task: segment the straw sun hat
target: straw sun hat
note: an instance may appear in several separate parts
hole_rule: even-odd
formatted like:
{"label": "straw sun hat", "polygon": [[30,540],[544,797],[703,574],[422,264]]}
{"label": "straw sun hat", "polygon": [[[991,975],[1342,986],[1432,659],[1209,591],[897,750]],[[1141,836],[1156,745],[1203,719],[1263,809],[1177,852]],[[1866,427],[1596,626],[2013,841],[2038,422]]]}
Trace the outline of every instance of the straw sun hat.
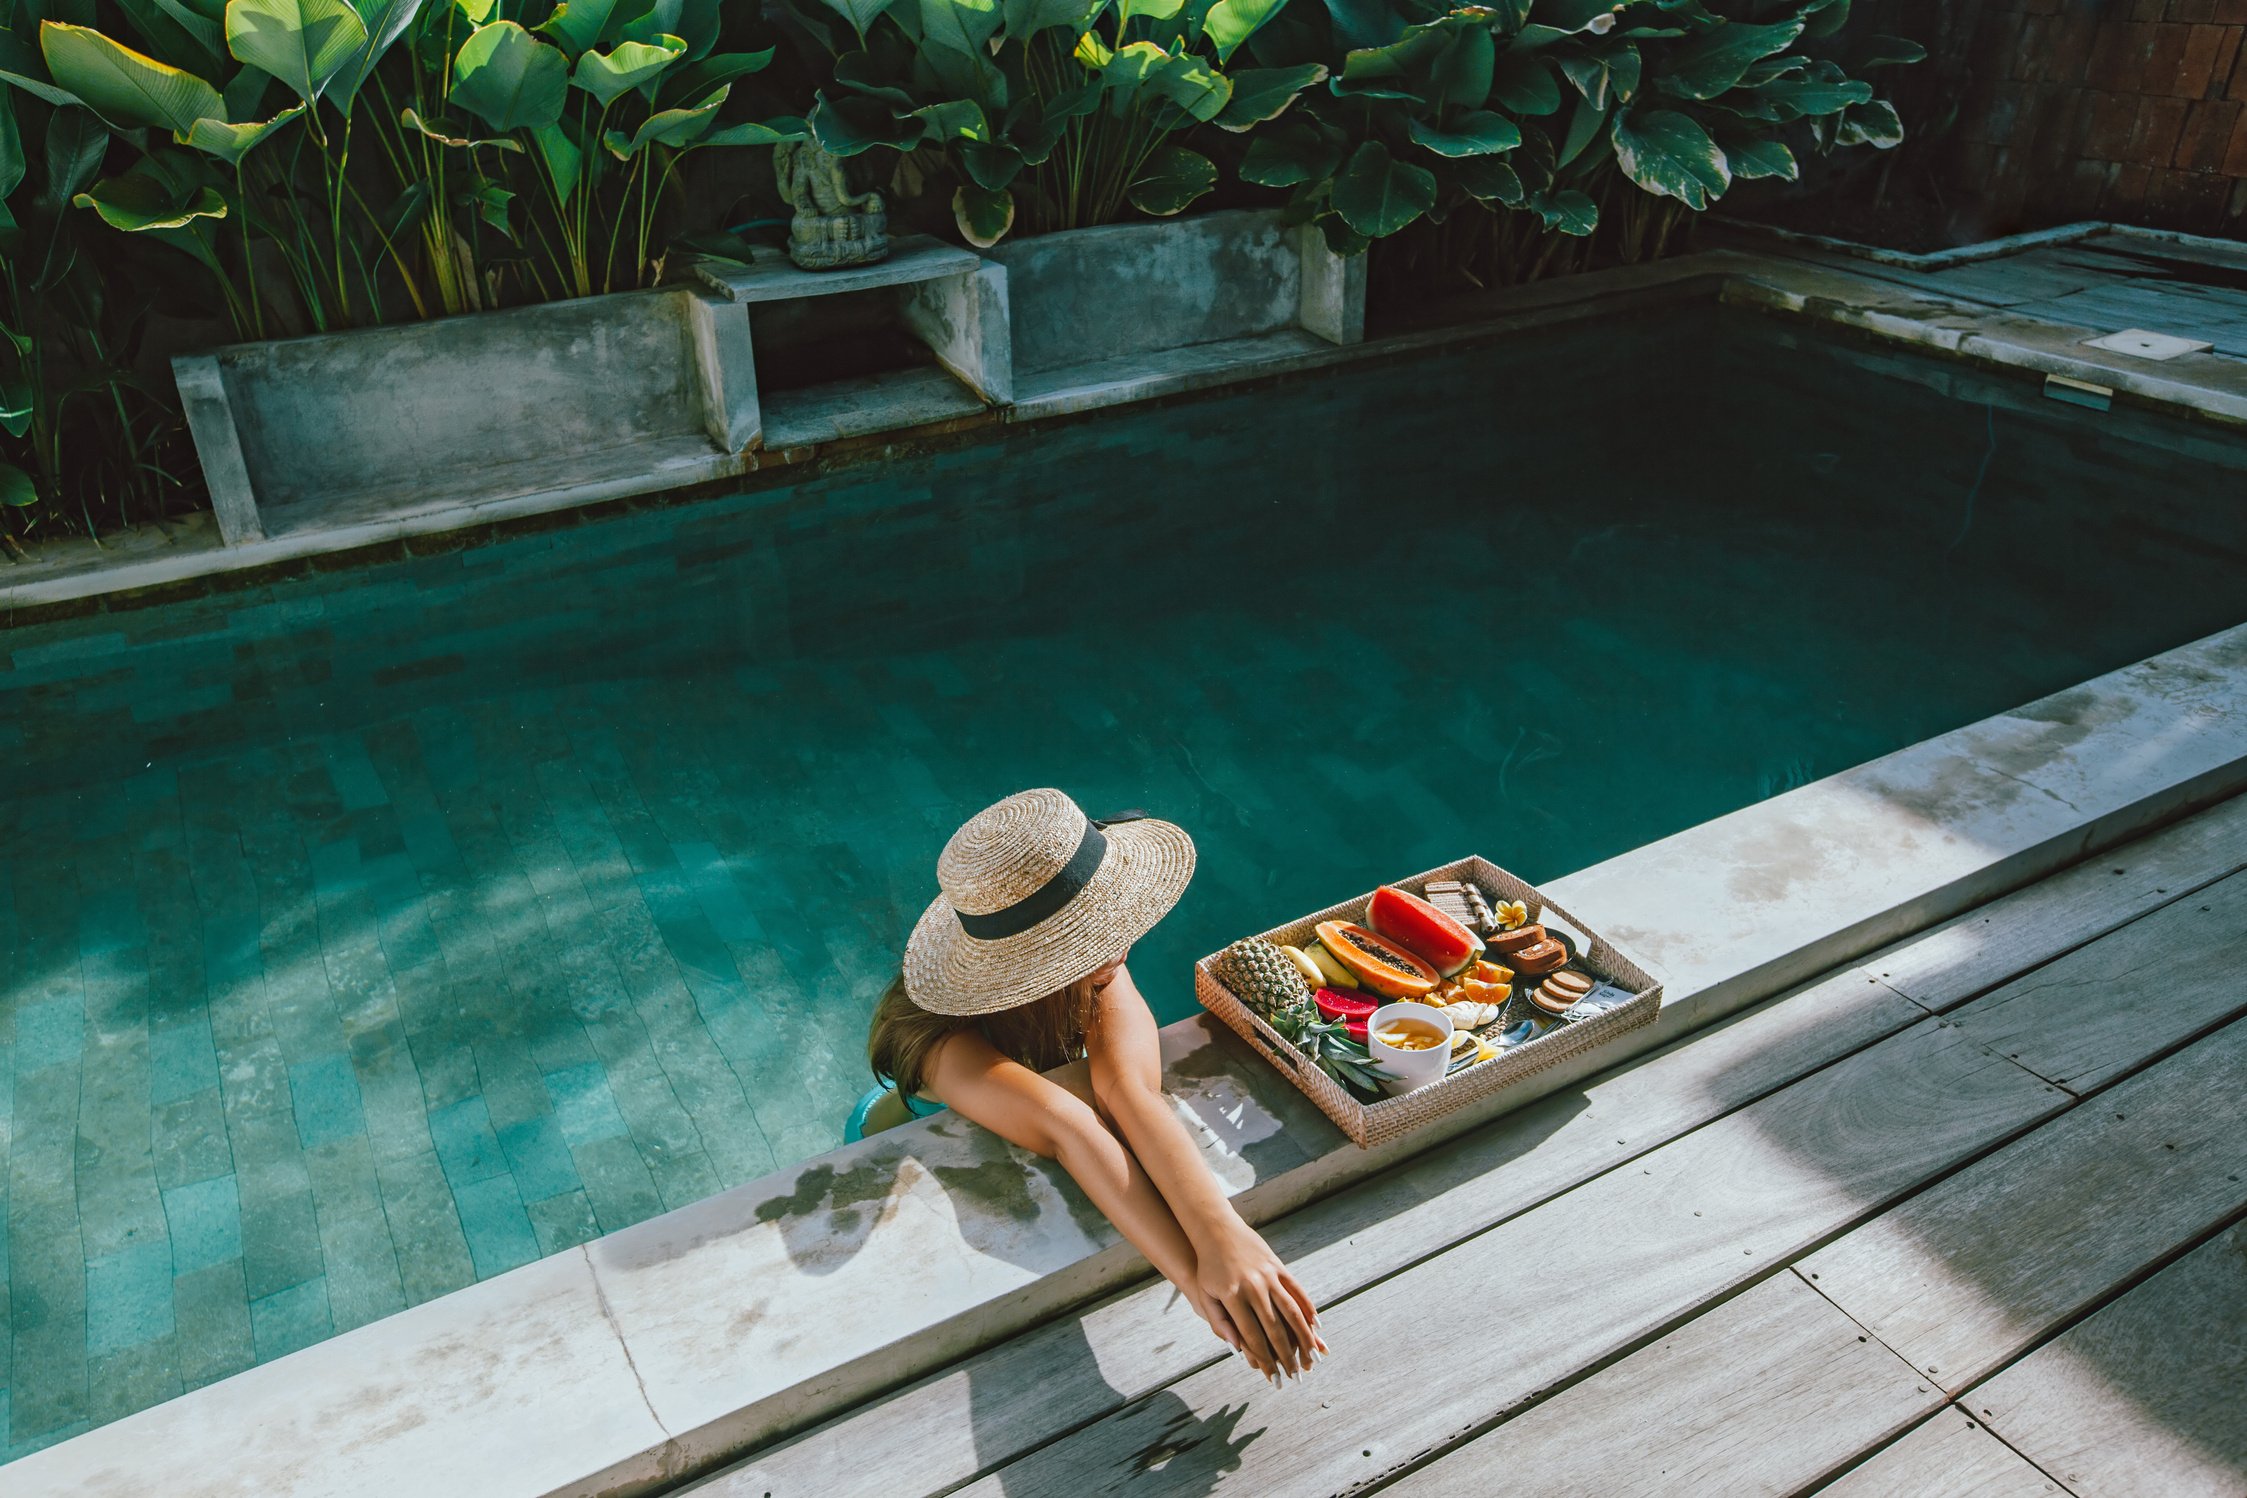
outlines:
{"label": "straw sun hat", "polygon": [[941,894],[924,912],[908,941],[903,964],[907,995],[918,1007],[940,1015],[975,1016],[1010,1009],[1055,991],[1118,959],[1174,906],[1190,879],[1196,862],[1193,843],[1180,827],[1133,812],[1095,823],[1059,789],[1035,789],[1012,795],[976,815],[951,836],[937,862]]}

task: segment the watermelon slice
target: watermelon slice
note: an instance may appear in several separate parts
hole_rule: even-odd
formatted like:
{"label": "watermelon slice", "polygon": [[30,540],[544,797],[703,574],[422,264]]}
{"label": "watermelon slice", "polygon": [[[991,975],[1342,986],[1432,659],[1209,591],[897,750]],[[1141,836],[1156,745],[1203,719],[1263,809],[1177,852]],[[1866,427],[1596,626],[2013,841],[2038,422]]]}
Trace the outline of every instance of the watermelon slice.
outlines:
{"label": "watermelon slice", "polygon": [[1468,928],[1427,901],[1394,887],[1378,888],[1369,902],[1367,922],[1377,934],[1410,950],[1445,977],[1455,976],[1483,955],[1483,943]]}
{"label": "watermelon slice", "polygon": [[1322,987],[1313,996],[1321,1016],[1328,1021],[1358,1022],[1360,1026],[1380,1007],[1378,1003],[1358,994]]}

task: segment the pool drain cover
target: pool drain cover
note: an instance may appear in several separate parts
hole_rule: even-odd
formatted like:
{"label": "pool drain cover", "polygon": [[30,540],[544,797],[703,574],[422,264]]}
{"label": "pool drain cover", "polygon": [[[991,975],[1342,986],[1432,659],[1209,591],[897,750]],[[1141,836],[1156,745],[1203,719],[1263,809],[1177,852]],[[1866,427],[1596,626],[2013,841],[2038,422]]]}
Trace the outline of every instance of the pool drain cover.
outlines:
{"label": "pool drain cover", "polygon": [[2086,345],[2150,360],[2163,361],[2188,353],[2208,351],[2214,346],[2210,342],[2140,329],[2128,329],[2098,338],[2085,340]]}

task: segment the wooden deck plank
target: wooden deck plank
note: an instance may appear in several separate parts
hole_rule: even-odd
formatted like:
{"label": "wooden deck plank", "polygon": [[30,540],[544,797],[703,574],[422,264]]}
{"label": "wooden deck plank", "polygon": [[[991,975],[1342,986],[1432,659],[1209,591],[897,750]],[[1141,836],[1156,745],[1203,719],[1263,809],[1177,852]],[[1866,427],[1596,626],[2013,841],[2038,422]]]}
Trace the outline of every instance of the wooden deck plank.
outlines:
{"label": "wooden deck plank", "polygon": [[[1932,1018],[1331,1307],[1324,1317],[1333,1351],[1304,1385],[1272,1391],[1236,1360],[1202,1371],[1013,1464],[964,1491],[1008,1498],[1054,1495],[1204,1493],[1223,1487],[1265,1498],[1316,1498],[1363,1491],[1748,1283],[1919,1185],[2067,1105],[2065,1095],[1970,1042],[1954,1027]],[[1335,1419],[1331,1402],[1382,1389],[1420,1391],[1424,1397],[1383,1401],[1380,1419]],[[1525,1272],[1550,1274],[1573,1293],[1524,1298],[1515,1316],[1497,1289]],[[1483,1308],[1471,1337],[1430,1331],[1459,1324],[1469,1305]]]}
{"label": "wooden deck plank", "polygon": [[1978,1040],[2042,1076],[2079,1093],[2105,1084],[2143,1058],[2247,1011],[2247,985],[2239,968],[2247,925],[2247,873],[2234,875],[2021,977],[1955,1011],[1950,1018]]}
{"label": "wooden deck plank", "polygon": [[2234,1498],[2247,1490],[2247,1280],[2247,1223],[2233,1226],[1973,1392],[1966,1404],[1992,1431],[2083,1498]]}
{"label": "wooden deck plank", "polygon": [[1993,1498],[2050,1498],[2064,1489],[1966,1415],[1950,1407],[1820,1490],[1820,1498]]}
{"label": "wooden deck plank", "polygon": [[1945,1398],[1792,1273],[1783,1271],[1653,1343],[1380,1491],[1392,1498],[1486,1498],[1490,1493],[1601,1494],[1603,1498],[1786,1495],[1813,1484],[1922,1419]]}
{"label": "wooden deck plank", "polygon": [[2171,826],[2065,870],[2002,899],[1965,913],[1862,963],[1889,986],[1936,1012],[1944,1011],[2247,866],[2247,795],[2230,799]]}
{"label": "wooden deck plank", "polygon": [[1823,1293],[1928,1377],[1953,1390],[1969,1387],[2174,1252],[2247,1208],[2247,1023],[2240,1021],[2132,1077],[1812,1254],[1799,1266]]}
{"label": "wooden deck plank", "polygon": [[[1521,1112],[1264,1229],[1324,1305],[1749,1101],[1910,1024],[1918,1011],[1888,995],[1867,971],[1843,971]],[[703,1480],[697,1498],[811,1498],[864,1492],[890,1498],[949,1489],[1214,1362],[1218,1349],[1186,1306],[1160,1281],[1139,1286],[978,1354]],[[2247,860],[2247,798],[2240,797],[1897,946],[1873,961],[1915,1000],[1943,1008],[2065,951]]]}
{"label": "wooden deck plank", "polygon": [[[1579,1091],[1561,1092],[1265,1227],[1268,1240],[1323,1305],[1333,1301],[1820,1068],[1921,1021],[1923,1011],[1862,972],[1846,969],[1595,1079]],[[1166,1283],[1156,1280],[1024,1334],[715,1474],[690,1490],[699,1498],[815,1498],[862,1493],[898,1498],[960,1483],[1229,1355]],[[1021,1389],[1039,1390],[1036,1400],[1013,1397]]]}
{"label": "wooden deck plank", "polygon": [[2111,281],[2051,299],[2017,305],[2014,311],[2063,323],[2098,328],[2102,333],[2138,328],[2209,341],[2220,352],[2235,355],[2247,353],[2247,294],[2172,281]]}

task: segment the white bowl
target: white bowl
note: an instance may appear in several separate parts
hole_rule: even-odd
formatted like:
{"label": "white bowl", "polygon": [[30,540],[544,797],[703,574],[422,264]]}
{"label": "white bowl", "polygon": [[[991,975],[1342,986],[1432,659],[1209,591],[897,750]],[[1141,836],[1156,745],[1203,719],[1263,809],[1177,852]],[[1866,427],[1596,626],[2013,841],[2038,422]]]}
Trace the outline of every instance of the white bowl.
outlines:
{"label": "white bowl", "polygon": [[[1368,1019],[1367,1046],[1375,1062],[1390,1076],[1382,1082],[1384,1092],[1393,1097],[1442,1080],[1448,1067],[1455,1027],[1449,1016],[1441,1009],[1426,1004],[1402,1002],[1382,1006]],[[1379,1031],[1401,1019],[1435,1027],[1443,1035],[1441,1044],[1422,1050],[1401,1050],[1386,1044],[1378,1038]]]}

